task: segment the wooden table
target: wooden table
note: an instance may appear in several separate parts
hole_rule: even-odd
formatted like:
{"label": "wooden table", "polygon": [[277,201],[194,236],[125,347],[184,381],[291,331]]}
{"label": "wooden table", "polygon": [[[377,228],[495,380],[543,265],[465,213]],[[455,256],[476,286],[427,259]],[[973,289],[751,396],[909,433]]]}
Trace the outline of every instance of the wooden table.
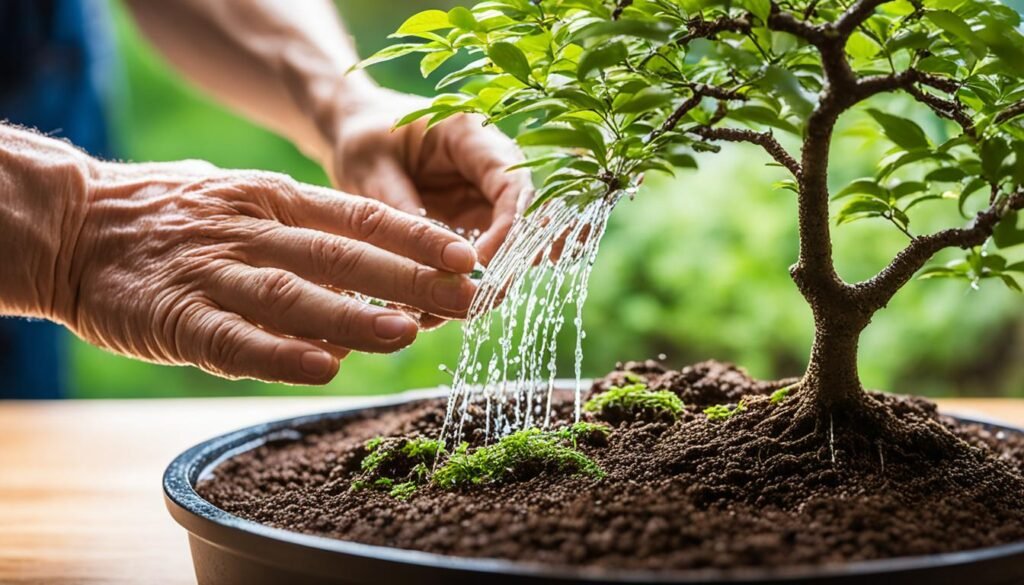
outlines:
{"label": "wooden table", "polygon": [[[116,401],[0,402],[0,583],[5,585],[26,584],[195,584],[185,534],[169,517],[162,501],[161,480],[163,469],[175,455],[198,441],[264,420],[345,407],[372,402],[373,398],[247,398]],[[944,411],[987,416],[1024,426],[1024,400],[942,400]]]}

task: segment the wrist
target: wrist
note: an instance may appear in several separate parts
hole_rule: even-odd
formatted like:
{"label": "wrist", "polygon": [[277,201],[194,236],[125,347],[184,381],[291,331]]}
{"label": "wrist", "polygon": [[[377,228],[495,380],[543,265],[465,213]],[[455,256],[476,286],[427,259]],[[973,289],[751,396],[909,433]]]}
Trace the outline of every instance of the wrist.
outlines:
{"label": "wrist", "polygon": [[65,142],[45,137],[30,131],[0,125],[0,246],[12,261],[0,263],[0,314],[47,318],[64,322],[69,310],[71,257],[85,216],[90,181],[93,171],[93,159]]}
{"label": "wrist", "polygon": [[307,155],[316,160],[322,162],[328,159],[337,141],[339,128],[342,123],[361,109],[377,95],[387,91],[380,87],[362,70],[346,71],[343,63],[323,62],[297,54],[283,58],[284,67],[283,78],[288,80],[288,88],[296,104],[305,117],[312,122],[315,135],[305,140],[295,141]]}

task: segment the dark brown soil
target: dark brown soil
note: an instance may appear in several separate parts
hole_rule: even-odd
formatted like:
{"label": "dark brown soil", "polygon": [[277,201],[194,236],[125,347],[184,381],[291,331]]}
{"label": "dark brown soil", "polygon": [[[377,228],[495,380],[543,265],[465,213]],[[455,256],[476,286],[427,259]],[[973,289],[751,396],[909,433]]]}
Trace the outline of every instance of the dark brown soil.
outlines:
{"label": "dark brown soil", "polygon": [[[790,382],[757,382],[733,366],[711,361],[671,372],[654,362],[630,363],[594,385],[593,393],[625,381],[624,369],[644,377],[652,388],[673,390],[686,402],[686,413],[676,422],[633,420],[617,424],[606,445],[581,447],[608,473],[604,479],[541,474],[525,481],[450,491],[428,485],[404,502],[374,490],[349,491],[370,437],[438,434],[444,403],[435,401],[397,408],[383,416],[359,418],[337,429],[316,429],[300,441],[268,445],[230,459],[197,489],[207,500],[239,516],[282,528],[362,542],[462,556],[525,559],[550,563],[658,569],[759,567],[833,563],[964,550],[1024,540],[1024,438],[960,424],[937,414],[934,405],[924,400],[871,393],[860,412],[819,416],[795,395],[773,404],[767,395]],[[748,409],[724,421],[711,421],[701,412],[706,406],[742,400]]]}

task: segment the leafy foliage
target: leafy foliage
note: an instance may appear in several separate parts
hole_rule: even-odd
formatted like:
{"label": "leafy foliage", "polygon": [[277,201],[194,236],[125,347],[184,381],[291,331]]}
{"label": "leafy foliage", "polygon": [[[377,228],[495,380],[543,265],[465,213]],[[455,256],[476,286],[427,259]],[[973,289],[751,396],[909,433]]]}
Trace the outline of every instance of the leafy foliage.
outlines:
{"label": "leafy foliage", "polygon": [[[929,202],[953,201],[964,216],[981,192],[1006,226],[984,248],[1003,248],[1024,243],[1024,233],[1006,202],[1024,189],[1024,44],[1018,13],[994,0],[892,0],[867,4],[819,0],[725,2],[721,0],[495,0],[449,11],[430,10],[411,17],[394,35],[404,40],[369,58],[364,65],[411,54],[420,55],[422,72],[430,74],[457,53],[471,56],[469,62],[443,75],[436,86],[443,91],[428,108],[407,115],[400,124],[426,117],[434,125],[459,112],[481,113],[492,123],[519,124],[518,140],[532,155],[523,165],[545,177],[533,206],[553,197],[598,198],[637,183],[645,172],[695,167],[699,153],[719,151],[721,142],[750,142],[764,147],[777,163],[797,175],[780,186],[800,193],[799,165],[776,140],[773,132],[805,138],[814,113],[827,95],[827,68],[818,45],[801,32],[833,25],[858,4],[871,9],[845,39],[843,56],[856,80],[881,82],[877,92],[901,91],[911,96],[919,109],[905,114],[874,107],[869,94],[855,104],[893,146],[874,176],[858,179],[836,193],[835,221],[840,224],[870,218],[882,218],[913,239],[912,210]],[[969,272],[953,270],[942,274],[977,281]],[[926,127],[917,122],[926,114],[932,119]],[[998,277],[1011,286],[1012,276]]]}
{"label": "leafy foliage", "polygon": [[495,444],[479,448],[470,452],[467,444],[460,445],[444,464],[433,474],[433,481],[442,488],[447,489],[480,484],[527,479],[543,472],[579,474],[596,478],[604,477],[604,473],[594,461],[578,450],[564,444],[585,431],[592,431],[600,425],[579,427],[575,425],[566,431],[546,432],[536,428],[525,429],[502,438]]}
{"label": "leafy foliage", "polygon": [[620,387],[613,387],[587,401],[583,407],[583,411],[596,413],[600,416],[616,419],[625,418],[646,414],[676,420],[683,411],[684,405],[681,399],[673,392],[666,390],[655,391],[649,390],[644,383],[636,383]]}

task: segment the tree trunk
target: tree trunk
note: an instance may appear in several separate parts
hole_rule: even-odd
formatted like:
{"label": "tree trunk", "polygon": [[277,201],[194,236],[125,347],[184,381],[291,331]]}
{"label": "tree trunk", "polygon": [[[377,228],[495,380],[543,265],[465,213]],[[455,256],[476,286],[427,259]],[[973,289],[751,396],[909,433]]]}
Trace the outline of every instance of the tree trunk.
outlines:
{"label": "tree trunk", "polygon": [[808,368],[801,383],[801,393],[815,405],[827,412],[853,406],[863,398],[863,390],[858,373],[858,345],[860,334],[867,325],[867,320],[859,319],[855,311],[836,307],[826,311],[819,307],[815,312],[815,337]]}

